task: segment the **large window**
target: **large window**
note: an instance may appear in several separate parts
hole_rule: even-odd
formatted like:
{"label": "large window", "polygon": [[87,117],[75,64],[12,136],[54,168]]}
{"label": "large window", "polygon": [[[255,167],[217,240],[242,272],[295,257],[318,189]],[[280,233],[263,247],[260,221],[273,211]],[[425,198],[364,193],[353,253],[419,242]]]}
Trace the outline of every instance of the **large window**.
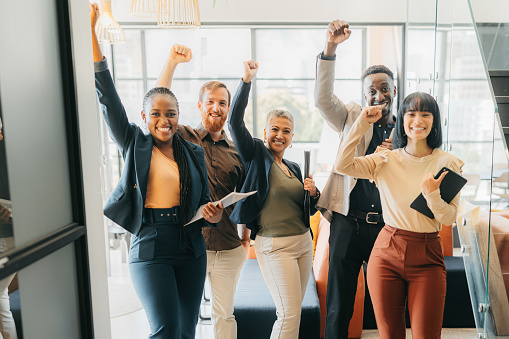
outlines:
{"label": "large window", "polygon": [[[113,68],[117,89],[132,122],[142,125],[141,115],[143,94],[153,86],[165,62],[172,44],[184,44],[192,49],[193,57],[191,63],[179,65],[175,74],[172,89],[178,98],[181,112],[180,123],[196,127],[202,121],[197,106],[199,88],[205,81],[218,80],[226,83],[233,97],[243,74],[242,62],[253,58],[259,62],[259,71],[253,83],[249,105],[246,112],[246,124],[255,137],[262,138],[267,113],[273,109],[280,108],[288,110],[296,120],[293,148],[287,150],[285,157],[302,164],[304,148],[312,151],[311,171],[316,172],[318,185],[323,186],[336,156],[339,138],[324,121],[314,103],[314,92],[316,57],[323,49],[326,23],[322,26],[288,27],[283,26],[250,28],[242,27],[203,27],[198,30],[166,30],[154,28],[136,28],[124,27],[127,43],[113,47]],[[335,78],[335,92],[344,103],[355,102],[362,104],[363,99],[360,75],[368,64],[384,63],[393,70],[397,79],[400,72],[402,54],[402,26],[352,26],[353,33],[348,41],[338,49]],[[393,46],[381,50],[379,46]]]}

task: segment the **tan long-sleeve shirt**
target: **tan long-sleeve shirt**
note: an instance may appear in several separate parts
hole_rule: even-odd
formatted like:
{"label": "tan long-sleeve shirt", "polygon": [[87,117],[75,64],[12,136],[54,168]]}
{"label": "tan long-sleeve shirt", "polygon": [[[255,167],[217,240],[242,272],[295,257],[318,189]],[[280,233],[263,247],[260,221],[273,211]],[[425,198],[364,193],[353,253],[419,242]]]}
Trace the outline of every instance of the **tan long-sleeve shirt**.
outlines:
{"label": "tan long-sleeve shirt", "polygon": [[460,196],[459,194],[448,204],[441,198],[439,189],[424,196],[435,218],[431,219],[411,208],[410,205],[421,192],[420,184],[424,175],[429,172],[437,174],[440,169],[445,166],[459,174],[463,165],[463,161],[448,153],[438,149],[434,149],[431,155],[420,158],[409,155],[402,148],[391,151],[386,149],[380,149],[375,153],[367,156],[355,157],[355,148],[364,134],[371,128],[370,124],[358,117],[348,135],[340,147],[339,152],[342,156],[338,157],[334,166],[338,172],[349,176],[374,180],[379,189],[385,223],[391,226],[415,232],[433,232],[441,230],[441,224],[450,225],[455,221]]}

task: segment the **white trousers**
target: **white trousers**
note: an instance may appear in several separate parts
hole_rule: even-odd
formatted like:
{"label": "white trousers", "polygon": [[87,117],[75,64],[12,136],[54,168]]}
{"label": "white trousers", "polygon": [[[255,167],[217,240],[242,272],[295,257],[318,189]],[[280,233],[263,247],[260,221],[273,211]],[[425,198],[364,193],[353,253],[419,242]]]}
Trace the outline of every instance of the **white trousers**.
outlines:
{"label": "white trousers", "polygon": [[[8,288],[15,275],[16,274],[12,274],[4,279],[0,280],[0,339],[18,339],[14,320],[12,314],[10,310],[10,301],[8,293]],[[0,253],[8,250],[14,247],[14,237],[8,237],[6,238],[0,238]]]}
{"label": "white trousers", "polygon": [[234,310],[234,297],[241,270],[247,258],[247,255],[242,244],[236,248],[230,250],[216,251],[207,251],[207,269],[206,273],[211,285],[211,317],[214,328],[215,338],[220,339],[237,339],[237,325],[233,314]]}
{"label": "white trousers", "polygon": [[270,339],[297,339],[299,336],[299,331],[302,303],[307,285],[310,278],[313,256],[313,246],[310,233],[309,231],[304,234],[295,236],[279,237],[268,237],[256,236],[255,243],[255,250],[258,262],[265,281],[270,291],[276,307],[277,319],[273,326]]}

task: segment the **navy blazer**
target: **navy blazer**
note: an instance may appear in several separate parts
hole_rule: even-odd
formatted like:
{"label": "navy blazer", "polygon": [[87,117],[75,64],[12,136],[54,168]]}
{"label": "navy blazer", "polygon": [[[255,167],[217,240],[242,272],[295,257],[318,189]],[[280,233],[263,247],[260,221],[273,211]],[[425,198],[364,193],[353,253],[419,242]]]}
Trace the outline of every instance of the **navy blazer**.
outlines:
{"label": "navy blazer", "polygon": [[[151,161],[152,149],[154,144],[152,134],[145,134],[137,125],[129,123],[126,113],[114,86],[106,61],[95,62],[95,77],[96,89],[104,118],[112,138],[122,154],[125,164],[120,180],[108,200],[104,208],[104,214],[110,219],[134,235],[138,235],[142,225],[142,219],[146,198],[149,170]],[[189,165],[191,176],[191,207],[196,211],[199,206],[210,201],[209,187],[208,182],[202,182],[199,171],[203,172],[203,178],[207,178],[207,174],[203,148],[190,142],[185,141],[190,145],[199,163],[199,169],[195,164],[185,146],[184,151]],[[205,245],[201,231],[202,226],[214,226],[218,224],[210,224],[203,218],[187,226],[196,258],[205,252]]]}
{"label": "navy blazer", "polygon": [[[255,239],[259,226],[257,222],[257,218],[265,202],[269,189],[269,172],[272,165],[275,160],[273,154],[268,150],[263,141],[257,138],[253,138],[245,125],[244,120],[245,110],[247,106],[251,83],[246,83],[242,81],[233,99],[228,118],[228,126],[234,143],[245,167],[246,173],[246,178],[243,186],[241,190],[243,193],[257,190],[257,192],[244,200],[237,203],[230,217],[233,222],[239,224],[246,224],[251,231],[251,239]],[[303,182],[302,175],[298,163],[283,159],[283,163],[290,169],[301,182]],[[311,199],[311,215],[316,212],[316,199]],[[309,220],[304,220],[306,226],[309,228]]]}

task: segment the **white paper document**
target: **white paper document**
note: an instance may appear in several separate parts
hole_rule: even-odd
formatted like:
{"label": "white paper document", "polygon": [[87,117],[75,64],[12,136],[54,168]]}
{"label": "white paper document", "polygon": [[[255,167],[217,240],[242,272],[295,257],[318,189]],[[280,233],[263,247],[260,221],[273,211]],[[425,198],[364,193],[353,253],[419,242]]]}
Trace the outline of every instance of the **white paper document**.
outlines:
{"label": "white paper document", "polygon": [[0,204],[7,208],[10,211],[12,211],[12,204],[10,200],[2,199],[0,199]]}
{"label": "white paper document", "polygon": [[[251,195],[252,195],[258,191],[253,191],[251,192],[245,193],[233,192],[229,194],[220,200],[218,201],[212,202],[216,207],[220,202],[222,203],[224,208],[225,208],[237,202],[246,198]],[[199,207],[194,216],[185,226],[186,226],[202,218],[203,218],[202,213],[203,208],[207,204],[204,204]]]}

